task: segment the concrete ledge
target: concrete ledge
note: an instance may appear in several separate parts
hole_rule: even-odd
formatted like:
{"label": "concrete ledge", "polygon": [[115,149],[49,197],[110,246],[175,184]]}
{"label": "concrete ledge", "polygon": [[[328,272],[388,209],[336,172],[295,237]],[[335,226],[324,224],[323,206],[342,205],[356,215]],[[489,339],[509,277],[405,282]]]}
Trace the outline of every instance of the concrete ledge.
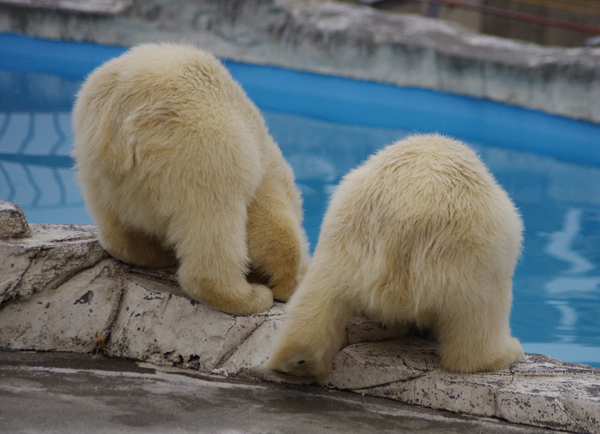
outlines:
{"label": "concrete ledge", "polygon": [[367,434],[416,433],[439,434],[457,433],[466,434],[549,434],[546,429],[514,424],[489,418],[456,414],[404,404],[395,401],[314,387],[304,387],[221,378],[193,371],[118,358],[99,357],[83,354],[56,352],[0,351],[0,400],[3,416],[0,424],[3,434],[18,434],[38,432],[77,433],[178,433],[201,434],[226,433],[338,433]]}
{"label": "concrete ledge", "polygon": [[480,416],[493,417],[523,424],[575,432],[600,432],[600,370],[584,365],[565,363],[553,358],[536,354],[527,354],[525,360],[508,370],[492,373],[470,374],[466,375],[446,373],[440,370],[434,343],[410,337],[377,343],[364,343],[346,347],[334,361],[334,370],[326,386],[338,389],[346,389],[373,396],[385,397],[424,407]]}
{"label": "concrete ledge", "polygon": [[110,16],[97,16],[69,11],[52,11],[0,5],[0,31],[49,38],[128,46],[143,42],[158,41],[189,41],[222,57],[254,63],[277,65],[297,69],[437,90],[498,101],[577,119],[600,122],[600,48],[569,48],[547,47],[479,34],[455,24],[413,15],[393,14],[344,3],[294,0],[253,0],[242,2],[235,0],[134,0],[131,8],[121,14]]}
{"label": "concrete ledge", "polygon": [[[177,285],[174,270],[145,270],[128,266],[108,257],[98,245],[93,226],[48,225],[31,225],[30,237],[0,239],[0,348],[12,350],[66,351],[125,357],[217,375],[256,380],[260,379],[252,369],[266,360],[274,336],[284,317],[283,305],[277,304],[266,314],[251,316],[233,316],[209,308],[184,296]],[[347,345],[336,358],[325,387],[352,391],[365,395],[384,397],[406,403],[463,414],[497,418],[516,423],[580,433],[600,433],[600,370],[584,365],[568,364],[546,356],[529,354],[524,361],[507,370],[488,374],[456,375],[441,371],[434,343],[405,334],[406,329],[385,329],[370,321],[357,319],[347,327]],[[10,204],[0,202],[1,207],[12,209]]]}

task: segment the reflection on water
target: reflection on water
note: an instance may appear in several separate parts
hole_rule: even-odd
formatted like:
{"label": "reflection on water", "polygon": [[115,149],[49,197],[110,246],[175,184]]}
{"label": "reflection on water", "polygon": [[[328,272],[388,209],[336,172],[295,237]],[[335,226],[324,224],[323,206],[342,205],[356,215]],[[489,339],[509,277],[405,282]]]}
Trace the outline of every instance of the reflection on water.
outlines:
{"label": "reflection on water", "polygon": [[[517,204],[523,216],[526,225],[524,253],[515,274],[512,325],[514,334],[520,338],[527,352],[541,352],[567,361],[584,362],[600,366],[600,168],[561,162],[547,157],[471,143]],[[40,74],[10,73],[0,71],[0,199],[19,203],[32,223],[91,223],[76,185],[69,155],[72,144],[71,120],[69,108],[80,81],[44,76],[50,87],[50,94],[30,91],[39,87]],[[294,170],[304,199],[305,224],[312,248],[316,245],[321,221],[331,193],[342,176],[378,149],[413,132],[405,130],[342,125],[294,115],[263,110],[268,126]]]}
{"label": "reflection on water", "polygon": [[576,242],[579,238],[587,236],[582,231],[582,219],[584,215],[584,210],[577,208],[571,208],[565,212],[563,229],[546,235],[549,240],[544,251],[547,255],[567,263],[570,267],[544,284],[547,299],[546,303],[554,307],[559,311],[560,315],[555,337],[565,343],[575,342],[577,335],[578,312],[569,299],[580,296],[600,298],[600,271],[592,261],[585,257],[583,253],[577,250]]}
{"label": "reflection on water", "polygon": [[564,226],[562,230],[553,232],[548,235],[549,240],[544,251],[550,256],[570,264],[571,268],[562,273],[574,275],[587,272],[595,268],[594,264],[586,258],[580,253],[573,249],[573,245],[577,238],[581,232],[581,221],[583,209],[573,208],[566,211],[564,222]]}

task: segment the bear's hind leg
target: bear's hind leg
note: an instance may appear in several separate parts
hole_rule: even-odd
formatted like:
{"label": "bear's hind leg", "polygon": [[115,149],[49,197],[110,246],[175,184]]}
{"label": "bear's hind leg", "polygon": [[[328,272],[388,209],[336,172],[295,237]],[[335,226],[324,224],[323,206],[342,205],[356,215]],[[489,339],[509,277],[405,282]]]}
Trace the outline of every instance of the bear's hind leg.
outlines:
{"label": "bear's hind leg", "polygon": [[99,234],[99,239],[102,246],[110,255],[119,260],[133,265],[152,268],[166,268],[176,266],[176,261],[174,251],[170,249],[159,239],[142,231],[124,228],[116,218],[106,211],[101,211],[95,210],[94,215]]}
{"label": "bear's hind leg", "polygon": [[[509,319],[511,295],[511,283],[509,278],[507,282],[497,291],[489,291],[489,293],[504,298],[494,300],[490,297],[470,297],[468,301],[463,300],[453,309],[447,307],[451,304],[446,302],[446,308],[440,315],[435,327],[438,334],[439,351],[444,369],[454,372],[462,372],[467,373],[474,372],[497,371],[505,368],[523,359],[524,353],[519,341],[510,335]],[[464,294],[477,294],[481,287],[463,291]]]}
{"label": "bear's hind leg", "polygon": [[247,230],[248,246],[249,254],[253,268],[268,279],[268,286],[272,289],[275,300],[288,301],[306,272],[308,264],[307,246],[299,224],[288,207],[274,198],[268,200],[254,200],[249,209]]}
{"label": "bear's hind leg", "polygon": [[288,381],[303,383],[322,382],[330,372],[332,362],[345,340],[345,325],[355,313],[351,305],[339,295],[347,292],[346,285],[335,270],[331,270],[325,262],[325,267],[313,266],[286,307],[287,317],[275,340],[269,359],[262,367],[264,370]]}
{"label": "bear's hind leg", "polygon": [[190,219],[181,217],[171,222],[171,230],[169,238],[174,241],[180,265],[178,273],[181,286],[189,295],[211,307],[231,314],[244,315],[256,314],[267,311],[273,305],[273,294],[267,286],[248,282],[246,278],[248,259],[246,240],[246,207],[242,200],[236,201],[232,199],[211,208],[202,203],[198,209],[190,213],[196,218]]}

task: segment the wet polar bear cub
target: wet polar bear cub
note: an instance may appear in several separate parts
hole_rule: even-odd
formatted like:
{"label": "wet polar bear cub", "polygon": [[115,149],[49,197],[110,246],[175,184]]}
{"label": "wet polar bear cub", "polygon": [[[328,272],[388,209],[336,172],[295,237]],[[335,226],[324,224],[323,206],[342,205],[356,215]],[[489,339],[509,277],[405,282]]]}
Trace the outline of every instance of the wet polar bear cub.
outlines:
{"label": "wet polar bear cub", "polygon": [[523,225],[515,206],[473,151],[463,144],[439,135],[416,135],[387,147],[345,177],[334,194],[322,225],[320,238],[307,274],[286,308],[288,317],[277,337],[270,358],[263,367],[289,380],[305,382],[320,381],[327,376],[333,359],[343,343],[346,322],[355,315],[364,314],[385,323],[409,322],[432,328],[437,335],[442,365],[447,371],[466,372],[499,370],[522,359],[523,351],[519,342],[510,336],[509,319],[512,297],[512,276],[521,249]]}
{"label": "wet polar bear cub", "polygon": [[[269,310],[274,298],[285,301],[290,297],[308,264],[306,237],[302,228],[301,198],[295,186],[292,171],[266,129],[262,116],[221,63],[209,54],[185,45],[149,44],[136,47],[96,69],[87,79],[78,94],[73,113],[76,167],[86,204],[98,227],[101,245],[114,257],[128,263],[149,267],[168,267],[179,263],[179,281],[186,293],[212,307],[234,314],[253,314]],[[247,281],[246,274],[250,269],[263,277],[268,286]]]}

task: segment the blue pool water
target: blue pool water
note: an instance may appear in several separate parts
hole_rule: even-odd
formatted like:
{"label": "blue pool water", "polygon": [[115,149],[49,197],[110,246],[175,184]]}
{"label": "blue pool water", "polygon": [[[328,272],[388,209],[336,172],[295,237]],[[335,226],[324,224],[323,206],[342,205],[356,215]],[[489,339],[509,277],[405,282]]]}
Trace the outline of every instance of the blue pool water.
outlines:
{"label": "blue pool water", "polygon": [[[381,147],[413,132],[439,132],[456,137],[473,145],[521,210],[526,225],[524,254],[517,268],[514,283],[514,305],[511,320],[513,332],[521,340],[526,351],[547,354],[566,361],[586,363],[600,367],[600,126],[482,100],[435,92],[318,75],[268,67],[226,62],[227,67],[262,111],[272,134],[293,168],[304,198],[305,224],[312,248],[316,245],[321,220],[330,194],[343,175]],[[123,52],[123,48],[39,40],[0,33],[0,200],[10,200],[20,205],[31,223],[92,223],[85,209],[71,169],[72,162],[69,156],[72,140],[70,109],[76,92],[86,74],[102,62]]]}

